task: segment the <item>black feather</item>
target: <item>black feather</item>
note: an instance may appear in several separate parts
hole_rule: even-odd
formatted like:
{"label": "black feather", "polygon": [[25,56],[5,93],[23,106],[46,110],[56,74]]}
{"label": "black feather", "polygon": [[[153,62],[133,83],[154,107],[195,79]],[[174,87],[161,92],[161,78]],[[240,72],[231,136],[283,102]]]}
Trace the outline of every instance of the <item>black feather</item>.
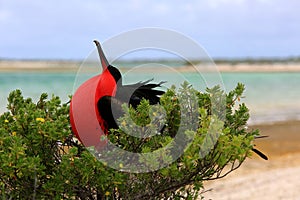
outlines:
{"label": "black feather", "polygon": [[160,100],[160,96],[164,94],[165,92],[161,90],[157,90],[156,88],[161,86],[164,82],[161,82],[157,84],[149,83],[152,80],[147,80],[149,81],[139,82],[134,84],[121,86],[122,87],[117,88],[116,98],[119,99],[124,102],[128,102],[129,104],[135,108],[139,105],[140,101],[143,99],[149,100],[150,105],[158,104]]}
{"label": "black feather", "polygon": [[252,151],[256,153],[258,155],[265,160],[268,160],[268,157],[260,151],[254,148],[252,148]]}
{"label": "black feather", "polygon": [[104,125],[108,130],[112,128],[117,129],[118,129],[118,126],[116,121],[114,120],[117,119],[123,115],[122,104],[123,102],[120,101],[113,97],[109,96],[105,96],[101,98],[100,98],[98,102],[97,101],[97,106],[99,113],[102,117],[104,120]]}

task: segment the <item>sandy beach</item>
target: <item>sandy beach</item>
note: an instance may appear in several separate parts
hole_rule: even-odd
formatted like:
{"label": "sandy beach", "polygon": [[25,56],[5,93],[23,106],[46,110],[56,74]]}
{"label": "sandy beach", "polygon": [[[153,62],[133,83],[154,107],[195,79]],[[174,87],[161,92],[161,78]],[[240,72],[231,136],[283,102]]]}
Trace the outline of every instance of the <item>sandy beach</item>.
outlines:
{"label": "sandy beach", "polygon": [[[65,72],[76,72],[80,66],[84,62],[80,61],[56,60],[4,60],[0,60],[0,72],[33,71],[42,71]],[[259,64],[243,63],[232,64],[226,63],[219,63],[215,65],[211,64],[207,65],[204,65],[199,68],[202,71],[211,71],[215,72],[217,70],[220,72],[271,72],[300,72],[300,63],[263,63]],[[181,72],[191,72],[196,71],[194,67],[190,65],[186,66],[176,67],[176,71]],[[157,70],[157,67],[148,67],[143,69],[143,73],[146,70]],[[117,66],[123,71],[129,70],[127,68],[122,68],[122,66]],[[168,68],[160,68],[161,72],[162,72]]]}
{"label": "sandy beach", "polygon": [[257,128],[261,131],[261,135],[268,135],[269,137],[262,139],[257,139],[255,142],[256,147],[270,157],[268,161],[263,160],[253,154],[252,158],[246,160],[241,167],[224,178],[215,181],[205,182],[205,189],[210,191],[204,192],[205,199],[222,200],[246,200],[250,199],[271,200],[300,200],[300,121],[288,121],[286,122],[278,122],[274,124],[260,125],[253,126],[249,128]]}
{"label": "sandy beach", "polygon": [[28,71],[41,72],[57,72],[72,71],[77,71],[81,63],[80,61],[68,61],[60,60],[62,61],[56,60],[48,60],[50,61],[42,60],[0,60],[0,72],[24,72]]}

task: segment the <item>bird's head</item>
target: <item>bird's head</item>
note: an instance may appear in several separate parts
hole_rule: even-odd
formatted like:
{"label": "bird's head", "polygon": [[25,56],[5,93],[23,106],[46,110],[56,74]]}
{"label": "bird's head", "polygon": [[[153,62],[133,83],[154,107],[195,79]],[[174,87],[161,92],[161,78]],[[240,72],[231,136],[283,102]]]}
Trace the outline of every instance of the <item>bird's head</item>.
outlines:
{"label": "bird's head", "polygon": [[101,64],[104,73],[105,70],[109,70],[110,73],[113,77],[115,81],[118,85],[122,85],[122,77],[120,71],[116,68],[109,64],[104,53],[99,41],[95,40],[94,41],[94,42],[96,45],[98,52]]}

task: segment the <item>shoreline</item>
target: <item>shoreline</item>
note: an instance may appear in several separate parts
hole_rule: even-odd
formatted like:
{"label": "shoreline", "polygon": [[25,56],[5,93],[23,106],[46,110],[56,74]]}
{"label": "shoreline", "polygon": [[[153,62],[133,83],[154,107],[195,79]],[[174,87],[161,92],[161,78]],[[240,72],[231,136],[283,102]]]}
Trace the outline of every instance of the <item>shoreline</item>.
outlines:
{"label": "shoreline", "polygon": [[[83,61],[47,61],[39,60],[35,61],[9,60],[0,60],[0,72],[24,72],[28,71],[35,72],[77,72]],[[218,64],[205,66],[198,68],[204,72],[215,72],[216,70],[220,72],[300,72],[300,63],[238,63],[232,64],[226,63],[220,63]],[[173,68],[180,72],[196,72],[195,68],[192,66],[177,66]],[[157,68],[153,67],[144,69],[148,71],[157,70]],[[125,71],[130,69],[130,67],[124,67],[120,66],[120,69]],[[171,72],[163,68],[161,71]]]}
{"label": "shoreline", "polygon": [[28,61],[8,60],[4,60],[0,61],[0,72],[51,72],[75,72],[79,69],[81,62],[77,61]]}

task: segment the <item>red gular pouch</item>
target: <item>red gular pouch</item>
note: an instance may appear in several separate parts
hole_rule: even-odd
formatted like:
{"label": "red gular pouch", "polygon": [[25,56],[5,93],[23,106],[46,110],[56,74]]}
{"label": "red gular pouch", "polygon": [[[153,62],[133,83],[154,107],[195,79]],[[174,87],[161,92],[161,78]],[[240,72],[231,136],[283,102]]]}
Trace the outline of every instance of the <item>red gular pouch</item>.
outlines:
{"label": "red gular pouch", "polygon": [[101,150],[108,142],[106,138],[108,131],[106,123],[99,113],[97,106],[98,100],[104,96],[115,96],[116,90],[116,84],[115,80],[107,68],[109,64],[106,59],[100,46],[99,42],[95,41],[96,45],[97,45],[100,57],[102,68],[103,69],[102,74],[93,77],[89,79],[80,86],[76,91],[72,98],[70,106],[70,121],[72,130],[75,135],[85,147],[90,147],[94,146],[97,150]]}

